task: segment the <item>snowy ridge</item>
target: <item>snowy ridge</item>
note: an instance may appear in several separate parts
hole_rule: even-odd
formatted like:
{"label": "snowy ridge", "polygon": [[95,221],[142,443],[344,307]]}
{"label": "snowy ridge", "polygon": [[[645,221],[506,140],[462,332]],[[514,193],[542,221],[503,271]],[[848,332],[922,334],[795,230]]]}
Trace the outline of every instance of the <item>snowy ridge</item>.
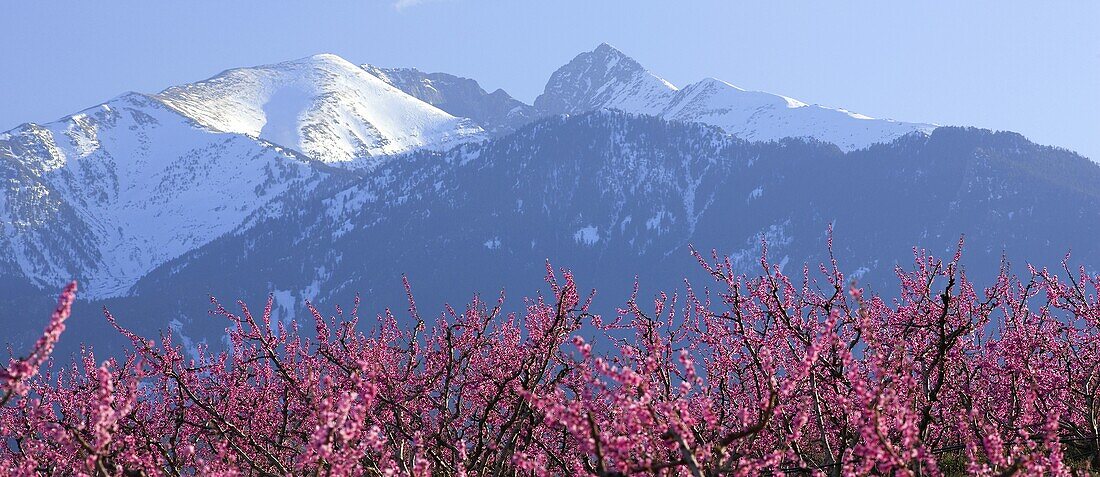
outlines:
{"label": "snowy ridge", "polygon": [[335,55],[321,54],[302,59],[264,66],[229,70],[207,80],[168,89],[156,96],[176,110],[213,130],[237,133],[259,138],[294,149],[325,163],[374,167],[378,161],[362,159],[397,154],[420,148],[445,149],[460,143],[484,139],[483,130],[466,119],[455,117],[411,96],[351,63]]}
{"label": "snowy ridge", "polygon": [[647,70],[637,62],[610,45],[602,44],[594,50],[581,54],[553,74],[543,94],[534,103],[545,114],[575,113],[601,109],[614,109],[630,113],[656,116],[675,121],[695,122],[716,126],[731,134],[750,141],[767,141],[790,137],[810,138],[834,144],[844,151],[850,151],[889,141],[911,133],[929,134],[937,125],[877,119],[845,110],[813,105],[788,97],[764,92],[747,91],[720,80],[709,78],[680,89]]}
{"label": "snowy ridge", "polygon": [[729,133],[749,141],[767,141],[790,137],[812,138],[834,144],[845,151],[864,148],[873,144],[889,142],[898,137],[915,132],[929,134],[936,126],[929,124],[909,123],[877,119],[844,110],[808,104],[788,97],[761,92],[747,91],[717,79],[709,78],[683,88],[660,115],[669,120],[698,122],[717,126]]}

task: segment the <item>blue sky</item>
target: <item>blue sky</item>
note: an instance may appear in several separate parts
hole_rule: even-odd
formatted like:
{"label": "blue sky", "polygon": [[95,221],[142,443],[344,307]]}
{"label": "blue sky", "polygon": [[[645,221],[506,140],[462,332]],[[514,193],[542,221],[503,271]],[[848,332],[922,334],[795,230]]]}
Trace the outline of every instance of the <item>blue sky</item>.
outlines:
{"label": "blue sky", "polygon": [[719,78],[747,89],[758,89],[878,117],[1015,130],[1038,142],[1068,147],[1100,161],[1100,1],[934,1],[914,2],[850,1],[670,2],[664,1],[374,0],[309,2],[270,0],[159,2],[131,0],[110,3],[66,1],[5,3],[0,24],[0,131],[25,122],[46,122],[99,103],[126,91],[156,92],[168,86],[209,77],[226,68],[269,63],[328,51],[356,62],[444,71],[475,78],[488,90],[500,87],[528,103],[539,93],[550,73],[580,52],[610,42],[679,87],[707,76]]}

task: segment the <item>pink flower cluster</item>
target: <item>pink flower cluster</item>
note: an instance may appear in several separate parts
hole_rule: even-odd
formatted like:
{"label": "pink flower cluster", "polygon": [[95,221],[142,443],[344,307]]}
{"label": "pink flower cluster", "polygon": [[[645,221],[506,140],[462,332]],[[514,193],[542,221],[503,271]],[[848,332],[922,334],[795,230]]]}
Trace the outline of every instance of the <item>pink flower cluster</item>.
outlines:
{"label": "pink flower cluster", "polygon": [[271,318],[271,300],[258,316],[241,302],[239,314],[214,301],[215,312],[229,321],[229,347],[187,355],[168,333],[153,341],[117,327],[133,343],[132,353],[100,363],[89,350],[78,364],[36,374],[62,327],[75,287],[68,287],[46,333],[27,360],[14,360],[2,374],[5,405],[0,408],[0,473],[8,475],[601,475],[1072,475],[1100,469],[1100,278],[1065,268],[1062,274],[1034,268],[1023,280],[1004,271],[990,287],[980,290],[965,277],[957,255],[947,262],[918,253],[912,270],[898,270],[900,289],[895,300],[870,296],[846,279],[834,262],[792,278],[763,257],[759,277],[737,275],[729,260],[695,254],[715,282],[642,302],[636,291],[615,314],[603,316],[591,312],[591,295],[580,294],[572,274],[548,272],[549,294],[526,301],[522,312],[503,312],[503,296],[493,304],[476,298],[463,311],[448,308],[435,319],[423,319],[410,298],[408,326],[388,310],[367,325],[355,308],[328,316],[309,306],[314,321],[311,333]]}

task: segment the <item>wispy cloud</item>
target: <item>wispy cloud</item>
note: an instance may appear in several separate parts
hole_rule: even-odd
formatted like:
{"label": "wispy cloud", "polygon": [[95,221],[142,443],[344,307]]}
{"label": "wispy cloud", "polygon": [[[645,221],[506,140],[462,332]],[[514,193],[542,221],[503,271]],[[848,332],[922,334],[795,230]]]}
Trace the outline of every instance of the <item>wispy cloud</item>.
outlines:
{"label": "wispy cloud", "polygon": [[400,11],[406,9],[418,6],[429,3],[433,3],[438,2],[443,0],[397,0],[394,4],[394,8]]}

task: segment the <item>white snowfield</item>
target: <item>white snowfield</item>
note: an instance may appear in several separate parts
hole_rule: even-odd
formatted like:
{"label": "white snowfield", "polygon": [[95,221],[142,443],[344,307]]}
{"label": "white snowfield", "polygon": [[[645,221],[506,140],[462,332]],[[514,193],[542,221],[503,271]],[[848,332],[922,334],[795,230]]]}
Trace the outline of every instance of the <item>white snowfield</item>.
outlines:
{"label": "white snowfield", "polygon": [[938,126],[932,124],[910,123],[874,118],[840,109],[829,108],[770,93],[745,90],[720,80],[708,78],[680,89],[646,69],[638,63],[610,45],[602,44],[591,52],[583,53],[553,75],[542,97],[536,100],[536,105],[552,106],[552,112],[572,113],[600,109],[615,109],[630,113],[657,116],[668,120],[703,123],[721,128],[728,133],[749,141],[771,141],[789,137],[814,139],[834,144],[844,151],[860,149],[876,143],[884,143],[914,132],[928,134]]}
{"label": "white snowfield", "polygon": [[372,166],[378,162],[364,158],[392,155],[420,148],[445,149],[461,143],[484,139],[483,130],[469,120],[455,117],[390,85],[359,67],[335,55],[321,54],[310,57],[266,66],[229,70],[205,81],[169,88],[156,96],[166,104],[208,128],[256,137],[297,150],[312,158],[335,165],[348,164]]}

